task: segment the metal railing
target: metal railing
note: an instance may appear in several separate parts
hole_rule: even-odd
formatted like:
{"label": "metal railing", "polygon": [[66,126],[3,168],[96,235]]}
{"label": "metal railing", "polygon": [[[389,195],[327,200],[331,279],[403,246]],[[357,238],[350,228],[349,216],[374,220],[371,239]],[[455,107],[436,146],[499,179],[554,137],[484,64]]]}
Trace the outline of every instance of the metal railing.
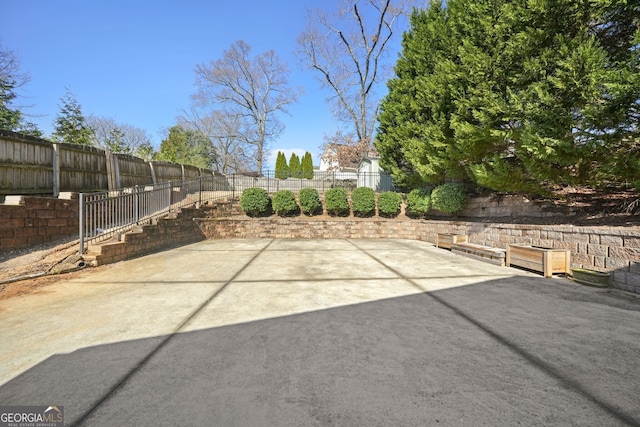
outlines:
{"label": "metal railing", "polygon": [[82,255],[89,244],[107,240],[132,229],[136,226],[148,224],[155,219],[189,206],[199,205],[206,201],[220,199],[235,196],[234,187],[229,182],[228,178],[223,176],[211,176],[176,182],[169,182],[151,186],[139,186],[115,191],[92,193],[81,193],[79,197],[79,251]]}
{"label": "metal railing", "polygon": [[324,171],[314,171],[313,179],[299,178],[276,179],[274,171],[266,171],[262,176],[232,175],[212,175],[191,179],[146,186],[140,186],[114,191],[91,193],[79,193],[79,231],[80,255],[84,253],[89,244],[105,241],[130,230],[136,226],[148,224],[158,218],[188,206],[200,205],[204,202],[239,196],[244,189],[256,187],[266,189],[270,194],[282,190],[298,191],[304,188],[315,188],[321,193],[331,188],[340,187],[350,190],[364,186],[372,188],[377,192],[394,190],[391,178],[384,173]]}
{"label": "metal railing", "polygon": [[260,176],[256,176],[238,175],[234,176],[234,186],[239,193],[244,189],[255,187],[262,188],[271,193],[281,190],[290,190],[295,192],[305,188],[314,188],[321,193],[336,187],[341,187],[350,191],[357,187],[368,187],[373,188],[376,192],[389,191],[395,191],[390,175],[383,172],[315,171],[313,177],[308,179],[291,177],[284,179],[275,178],[275,171],[266,171]]}

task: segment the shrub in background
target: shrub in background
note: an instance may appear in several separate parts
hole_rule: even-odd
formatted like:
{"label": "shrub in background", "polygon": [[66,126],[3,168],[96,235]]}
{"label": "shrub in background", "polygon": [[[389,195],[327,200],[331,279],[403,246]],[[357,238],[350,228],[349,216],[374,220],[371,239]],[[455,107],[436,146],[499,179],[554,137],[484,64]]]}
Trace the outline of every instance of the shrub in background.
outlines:
{"label": "shrub in background", "polygon": [[295,194],[290,190],[280,190],[273,195],[272,202],[272,207],[276,214],[280,216],[288,216],[296,214],[299,212],[298,206],[296,202]]}
{"label": "shrub in background", "polygon": [[401,194],[390,191],[379,193],[378,200],[378,207],[379,215],[385,217],[395,217],[400,213],[401,209],[402,198]]}
{"label": "shrub in background", "polygon": [[240,200],[240,205],[244,212],[249,216],[255,217],[260,216],[269,215],[271,212],[271,200],[266,190],[259,188],[248,188],[243,191]]}
{"label": "shrub in background", "polygon": [[466,191],[464,186],[462,184],[452,183],[446,183],[435,188],[431,195],[431,200],[433,209],[449,214],[453,214],[461,212],[465,208],[467,201]]}
{"label": "shrub in background", "polygon": [[424,188],[419,188],[411,190],[407,197],[407,211],[409,215],[414,216],[418,216],[420,217],[426,215],[431,208],[431,188],[426,187]]}
{"label": "shrub in background", "polygon": [[307,215],[312,215],[322,207],[320,200],[318,191],[314,188],[304,188],[299,191],[299,195],[298,195],[300,207],[302,212]]}
{"label": "shrub in background", "polygon": [[352,208],[354,216],[363,217],[367,217],[375,215],[375,192],[372,188],[366,187],[357,187],[352,192]]}
{"label": "shrub in background", "polygon": [[336,216],[349,216],[349,206],[348,202],[347,193],[344,188],[331,188],[325,192],[325,207],[329,215]]}

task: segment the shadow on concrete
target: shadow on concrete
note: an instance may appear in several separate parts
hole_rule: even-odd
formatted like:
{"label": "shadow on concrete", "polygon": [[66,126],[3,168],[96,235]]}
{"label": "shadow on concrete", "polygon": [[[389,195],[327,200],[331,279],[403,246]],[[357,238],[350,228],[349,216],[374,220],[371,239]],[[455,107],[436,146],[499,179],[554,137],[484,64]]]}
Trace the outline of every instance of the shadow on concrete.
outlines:
{"label": "shadow on concrete", "polygon": [[602,292],[588,291],[564,281],[555,282],[535,277],[519,277],[517,283],[509,277],[473,285],[267,319],[85,348],[68,354],[58,354],[37,365],[0,387],[1,405],[64,405],[67,425],[348,425],[352,426],[423,425],[640,425],[640,329],[640,304]]}

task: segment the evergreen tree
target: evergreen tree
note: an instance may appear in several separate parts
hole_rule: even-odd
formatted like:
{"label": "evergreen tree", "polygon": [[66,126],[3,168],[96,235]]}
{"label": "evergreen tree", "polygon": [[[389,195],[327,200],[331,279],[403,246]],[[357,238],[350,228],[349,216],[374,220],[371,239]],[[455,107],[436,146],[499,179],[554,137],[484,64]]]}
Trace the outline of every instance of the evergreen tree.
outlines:
{"label": "evergreen tree", "polygon": [[302,176],[302,172],[300,160],[297,154],[296,153],[292,153],[289,162],[289,166],[290,176],[293,178],[301,178]]}
{"label": "evergreen tree", "polygon": [[381,155],[381,165],[391,172],[398,186],[410,184],[416,177],[425,182],[441,182],[451,179],[469,179],[483,186],[498,190],[543,193],[554,185],[597,184],[602,181],[631,179],[640,182],[640,151],[637,147],[640,88],[640,31],[631,24],[640,21],[640,6],[635,2],[581,2],[558,0],[552,2],[492,0],[448,0],[445,8],[436,2],[426,11],[415,11],[411,19],[411,30],[404,36],[402,53],[396,66],[396,77],[389,82],[389,93],[381,105],[380,125],[376,145]]}
{"label": "evergreen tree", "polygon": [[106,143],[107,148],[111,151],[115,153],[128,153],[128,148],[125,142],[124,134],[122,130],[118,127],[112,128],[107,136]]}
{"label": "evergreen tree", "polygon": [[80,105],[77,100],[76,96],[67,89],[66,95],[61,99],[62,105],[59,105],[60,110],[54,123],[54,131],[52,135],[54,141],[61,142],[84,145],[92,145],[92,132],[90,128],[87,124]]}
{"label": "evergreen tree", "polygon": [[288,168],[286,157],[284,153],[279,151],[277,155],[276,162],[275,178],[280,179],[287,179],[289,176],[289,166]]}
{"label": "evergreen tree", "polygon": [[142,158],[146,161],[152,161],[156,154],[153,146],[149,141],[145,141],[136,148],[133,154],[138,157]]}
{"label": "evergreen tree", "polygon": [[396,187],[410,189],[422,183],[440,183],[447,178],[460,176],[460,167],[453,162],[451,152],[454,148],[454,135],[450,125],[451,115],[455,109],[453,95],[459,87],[454,60],[456,47],[448,23],[448,11],[438,2],[434,1],[428,11],[415,10],[411,17],[410,30],[404,34],[401,54],[395,67],[396,77],[388,82],[389,93],[382,102],[379,118],[379,127],[375,145],[381,157],[380,162],[383,169],[391,173]]}
{"label": "evergreen tree", "polygon": [[20,72],[19,62],[17,57],[12,51],[4,49],[0,45],[0,129],[13,131],[37,137],[41,137],[42,133],[35,124],[25,121],[24,115],[14,103],[18,96],[17,92],[19,88],[28,83],[29,79],[28,74]]}
{"label": "evergreen tree", "polygon": [[161,143],[160,149],[156,155],[156,159],[163,160],[186,165],[190,165],[205,169],[212,169],[212,166],[215,162],[216,153],[212,143],[206,136],[199,132],[184,129],[180,126],[173,126],[169,131],[169,135]]}
{"label": "evergreen tree", "polygon": [[9,76],[0,75],[0,129],[16,131],[20,127],[20,123],[22,119],[22,113],[17,109],[11,108],[11,104],[16,97],[16,95],[13,89],[14,85]]}
{"label": "evergreen tree", "polygon": [[302,160],[301,164],[302,172],[302,177],[306,179],[313,179],[314,173],[313,166],[313,162],[311,153],[307,151],[303,157]]}

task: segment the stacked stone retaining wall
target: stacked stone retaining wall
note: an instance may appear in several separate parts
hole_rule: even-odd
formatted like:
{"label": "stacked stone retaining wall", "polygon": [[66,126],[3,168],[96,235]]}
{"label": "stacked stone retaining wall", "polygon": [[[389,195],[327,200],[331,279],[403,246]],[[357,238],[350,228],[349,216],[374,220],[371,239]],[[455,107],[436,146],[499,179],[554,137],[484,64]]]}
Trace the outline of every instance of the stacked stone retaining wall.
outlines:
{"label": "stacked stone retaining wall", "polygon": [[70,239],[77,238],[79,231],[78,200],[72,200],[52,198],[45,198],[26,196],[20,196],[9,201],[12,205],[0,205],[0,253],[3,253],[69,238]]}
{"label": "stacked stone retaining wall", "polygon": [[203,209],[185,208],[178,214],[159,219],[156,223],[142,226],[115,238],[109,242],[89,246],[87,254],[83,256],[84,261],[91,266],[98,266],[117,262],[166,249],[200,241],[205,239],[193,219],[204,215]]}

